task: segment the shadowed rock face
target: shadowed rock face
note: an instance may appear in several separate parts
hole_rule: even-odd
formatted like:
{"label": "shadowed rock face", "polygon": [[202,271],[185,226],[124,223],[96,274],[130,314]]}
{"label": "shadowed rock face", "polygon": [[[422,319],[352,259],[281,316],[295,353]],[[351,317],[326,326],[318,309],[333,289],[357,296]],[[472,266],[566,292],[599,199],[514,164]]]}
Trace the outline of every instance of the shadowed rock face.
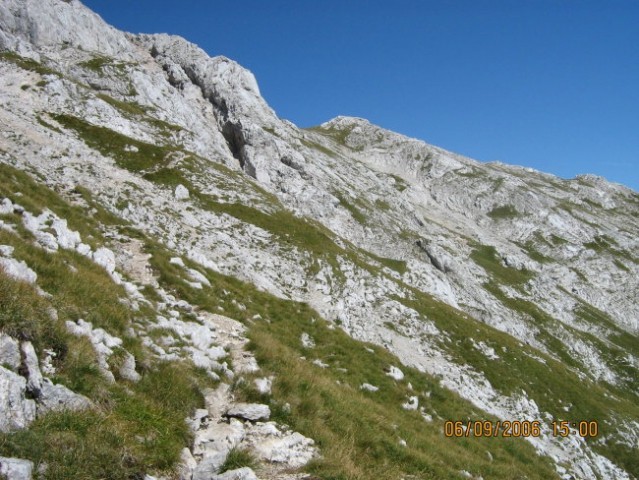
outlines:
{"label": "shadowed rock face", "polygon": [[[178,36],[125,34],[112,28],[77,1],[43,0],[6,0],[0,6],[0,48],[12,52],[0,62],[0,160],[33,173],[63,192],[78,184],[90,191],[97,203],[198,264],[248,282],[279,297],[305,302],[357,339],[381,345],[397,355],[404,364],[439,377],[442,384],[485,411],[503,419],[559,418],[544,407],[549,402],[533,387],[512,389],[497,386],[507,371],[514,381],[528,373],[516,369],[522,358],[535,358],[552,376],[552,361],[567,365],[575,379],[608,388],[606,395],[637,399],[637,337],[639,322],[639,193],[588,174],[569,181],[529,169],[498,163],[481,163],[383,129],[361,118],[339,117],[312,129],[301,129],[278,117],[262,98],[254,75],[227,57],[213,57]],[[547,432],[532,444],[577,478],[629,478],[604,452],[581,440],[561,442]],[[116,255],[109,249],[93,251],[59,219],[22,211],[8,200],[0,198],[0,214],[16,214],[44,249],[72,248],[95,261],[116,276]],[[623,442],[636,447],[639,436],[638,420],[616,411],[611,417]],[[5,250],[0,250],[0,266],[35,283],[35,273]],[[233,374],[216,362],[223,353],[208,345],[192,357],[200,365],[216,366],[224,376]],[[0,372],[11,397],[23,398],[27,380],[4,368]],[[35,405],[25,403],[13,421],[25,426],[35,414]],[[191,271],[189,285],[202,288],[201,272]],[[4,342],[0,352],[15,364],[12,346]],[[184,324],[178,330],[185,337],[203,327]],[[137,378],[129,360],[120,375]],[[490,368],[510,361],[508,370]],[[417,410],[421,404],[410,400],[406,405]],[[108,149],[95,138],[108,138]]]}

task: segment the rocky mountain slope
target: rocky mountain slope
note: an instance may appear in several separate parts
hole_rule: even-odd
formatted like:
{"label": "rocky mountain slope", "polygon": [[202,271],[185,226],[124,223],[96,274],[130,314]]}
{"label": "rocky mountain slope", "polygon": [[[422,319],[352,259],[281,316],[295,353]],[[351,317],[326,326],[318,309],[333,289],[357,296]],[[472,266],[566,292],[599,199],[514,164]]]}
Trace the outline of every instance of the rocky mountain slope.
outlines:
{"label": "rocky mountain slope", "polygon": [[[234,478],[534,478],[639,479],[639,193],[590,175],[565,180],[533,170],[496,163],[481,163],[377,127],[360,118],[340,117],[306,130],[279,118],[261,97],[254,75],[226,57],[211,57],[184,39],[165,35],[134,35],[116,31],[76,0],[5,0],[0,7],[0,284],[0,473],[13,478]],[[496,428],[498,420],[538,427],[535,432]],[[445,435],[447,420],[458,421],[460,438]],[[579,427],[599,428],[594,436],[580,434]]]}

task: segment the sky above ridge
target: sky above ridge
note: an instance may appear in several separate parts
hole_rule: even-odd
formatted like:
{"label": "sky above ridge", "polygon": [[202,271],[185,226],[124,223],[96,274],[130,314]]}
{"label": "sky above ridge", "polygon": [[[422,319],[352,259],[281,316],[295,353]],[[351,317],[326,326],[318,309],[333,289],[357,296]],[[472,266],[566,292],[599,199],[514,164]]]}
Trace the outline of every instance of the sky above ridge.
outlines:
{"label": "sky above ridge", "polygon": [[168,33],[181,35],[213,55],[226,55],[254,72],[263,96],[278,115],[302,127],[316,125],[339,115],[364,117],[377,125],[482,161],[498,161],[530,167],[566,178],[589,172],[639,190],[639,0],[445,0],[433,1],[325,0],[320,2],[271,0],[166,1],[162,0],[82,0],[114,27],[136,33]]}

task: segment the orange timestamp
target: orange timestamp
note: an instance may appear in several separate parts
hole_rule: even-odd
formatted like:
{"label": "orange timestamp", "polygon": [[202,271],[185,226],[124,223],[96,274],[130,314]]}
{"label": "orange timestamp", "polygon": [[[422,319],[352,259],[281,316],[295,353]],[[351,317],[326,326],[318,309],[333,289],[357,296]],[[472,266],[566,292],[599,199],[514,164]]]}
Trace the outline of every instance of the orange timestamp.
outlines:
{"label": "orange timestamp", "polygon": [[[467,437],[539,437],[542,435],[542,423],[539,421],[497,421],[479,420],[457,421],[448,420],[444,422],[444,435],[447,437],[456,437],[456,438]],[[582,421],[576,422],[560,421],[553,421],[551,424],[551,434],[556,437],[566,437],[572,434],[584,437],[596,437],[599,432],[598,421]]]}

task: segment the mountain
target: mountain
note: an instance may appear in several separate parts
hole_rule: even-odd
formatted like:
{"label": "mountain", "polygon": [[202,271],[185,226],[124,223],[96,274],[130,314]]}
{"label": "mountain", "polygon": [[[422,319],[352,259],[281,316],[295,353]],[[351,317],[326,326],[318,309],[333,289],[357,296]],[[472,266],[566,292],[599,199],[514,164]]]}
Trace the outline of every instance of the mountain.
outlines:
{"label": "mountain", "polygon": [[115,30],[76,0],[5,0],[0,7],[0,387],[0,473],[12,478],[351,479],[502,478],[639,479],[639,193],[588,174],[568,181],[530,169],[498,163],[481,163],[383,129],[360,118],[340,117],[306,130],[278,117],[262,98],[254,75],[227,57],[212,57],[182,38],[165,35],[134,35]]}

